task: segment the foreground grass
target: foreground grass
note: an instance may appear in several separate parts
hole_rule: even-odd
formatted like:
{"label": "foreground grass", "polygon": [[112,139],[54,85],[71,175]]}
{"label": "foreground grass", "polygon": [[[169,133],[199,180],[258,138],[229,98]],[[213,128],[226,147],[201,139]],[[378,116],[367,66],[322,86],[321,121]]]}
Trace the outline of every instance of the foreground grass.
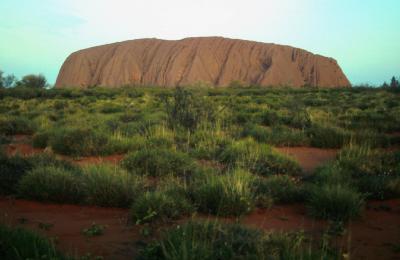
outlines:
{"label": "foreground grass", "polygon": [[142,250],[141,254],[138,259],[221,259],[318,259],[340,259],[337,252],[329,250],[329,248],[317,246],[313,248],[303,233],[265,233],[261,231],[244,227],[238,224],[224,224],[206,221],[207,222],[189,222],[166,231],[161,237],[161,239],[150,244]]}
{"label": "foreground grass", "polygon": [[34,260],[45,259],[73,259],[65,256],[56,250],[53,242],[33,232],[20,228],[14,228],[4,225],[0,225],[0,258],[4,260],[21,260],[30,259]]}

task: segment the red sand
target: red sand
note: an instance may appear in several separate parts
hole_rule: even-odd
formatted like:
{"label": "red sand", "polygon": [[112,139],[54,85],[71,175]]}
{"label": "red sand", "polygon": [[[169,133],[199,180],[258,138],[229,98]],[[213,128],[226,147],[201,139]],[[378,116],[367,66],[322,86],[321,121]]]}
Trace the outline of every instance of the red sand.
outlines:
{"label": "red sand", "polygon": [[[361,219],[349,223],[345,235],[337,240],[337,244],[341,247],[344,253],[348,253],[350,248],[350,259],[400,259],[400,252],[395,252],[393,247],[400,244],[400,199],[387,201],[378,201],[370,202]],[[257,228],[261,228],[265,230],[288,231],[301,230],[319,236],[326,230],[327,222],[313,219],[306,215],[306,209],[304,205],[288,205],[286,206],[278,206],[274,207],[270,210],[259,210],[243,219],[243,223]]]}
{"label": "red sand", "polygon": [[274,148],[279,152],[292,157],[298,161],[300,165],[306,173],[311,173],[318,167],[330,161],[334,160],[337,154],[338,150],[336,149],[324,149],[308,147],[282,147],[278,148]]}
{"label": "red sand", "polygon": [[[11,224],[17,224],[40,232],[52,237],[58,237],[58,248],[66,252],[74,252],[78,254],[92,253],[92,255],[101,255],[108,259],[132,259],[138,252],[137,242],[141,239],[139,226],[127,226],[128,210],[122,209],[89,207],[70,205],[63,205],[47,204],[29,201],[0,198],[0,221]],[[338,245],[342,245],[343,252],[348,252],[347,248],[351,249],[351,259],[400,259],[400,254],[393,251],[393,246],[400,244],[400,199],[382,202],[371,202],[362,218],[350,224],[344,237],[338,240]],[[269,231],[286,231],[303,230],[307,233],[318,235],[322,234],[328,224],[324,221],[317,221],[307,216],[304,205],[288,205],[286,206],[276,206],[269,210],[258,210],[240,220],[244,224]],[[104,234],[97,237],[87,238],[81,233],[83,229],[89,227],[93,222],[106,226]],[[54,225],[50,230],[46,231],[38,229],[38,223],[50,223]],[[21,218],[28,219],[25,224],[18,223]],[[386,211],[382,205],[388,206]],[[232,221],[232,219],[221,219],[227,221]]]}
{"label": "red sand", "polygon": [[[85,157],[74,158],[67,156],[61,155],[57,155],[58,158],[74,162],[80,165],[93,164],[97,164],[105,162],[108,163],[117,164],[123,159],[124,155],[97,156],[93,156]],[[15,142],[6,146],[5,150],[7,155],[12,156],[18,154],[22,156],[31,156],[45,152],[45,149],[36,148],[32,147],[32,145],[27,143],[23,143]]]}
{"label": "red sand", "polygon": [[109,155],[111,156],[98,157],[100,156],[82,157],[73,161],[77,163],[77,164],[82,165],[93,164],[108,163],[117,164],[123,159],[124,155]]}
{"label": "red sand", "polygon": [[[338,150],[334,149],[323,149],[307,147],[286,147],[284,148],[276,148],[277,151],[283,154],[288,155],[292,157],[298,161],[300,165],[306,173],[311,173],[318,167],[329,161],[334,160]],[[10,144],[6,146],[6,154],[11,155],[19,154],[23,156],[30,156],[41,153],[45,152],[45,149],[33,148],[30,144],[22,142],[27,140],[26,137],[21,137],[17,140],[23,140],[21,141]],[[80,165],[91,164],[96,164],[104,162],[115,164],[119,163],[123,159],[124,155],[115,155],[100,157],[102,156],[79,157],[81,158],[76,159],[66,156],[62,156],[58,155],[58,157],[75,162]],[[200,163],[204,164],[208,163],[205,161],[200,161]],[[218,164],[212,165],[216,167],[222,167]]]}
{"label": "red sand", "polygon": [[[85,207],[73,205],[65,205],[47,204],[22,200],[10,200],[2,198],[0,201],[1,222],[15,225],[16,224],[37,231],[50,237],[58,237],[58,242],[57,246],[60,250],[77,255],[83,255],[90,253],[95,256],[99,255],[107,258],[120,259],[128,259],[135,255],[137,251],[135,243],[139,238],[139,227],[135,226],[127,225],[128,210],[121,209],[92,207]],[[104,235],[93,237],[88,238],[82,234],[82,230],[91,226],[94,223],[105,226]],[[49,223],[53,225],[48,231],[42,230],[38,228],[38,223]],[[21,217],[28,221],[24,224],[18,224]]]}
{"label": "red sand", "polygon": [[44,149],[34,148],[33,149],[32,145],[24,143],[14,143],[6,146],[5,150],[8,155],[14,155],[18,154],[24,156],[30,156],[44,152]]}
{"label": "red sand", "polygon": [[[12,224],[18,224],[18,219],[24,218],[28,220],[23,226],[39,231],[51,237],[58,237],[59,241],[58,247],[63,251],[82,255],[89,253],[115,259],[130,259],[136,255],[138,249],[135,243],[142,238],[139,234],[140,226],[127,226],[128,210],[120,209],[47,204],[21,200],[11,200],[0,197],[0,221]],[[383,202],[371,202],[362,219],[351,223],[344,237],[338,240],[338,244],[346,253],[350,247],[351,259],[400,259],[400,254],[395,252],[393,246],[400,246],[400,200],[394,200]],[[244,224],[269,231],[271,230],[284,231],[303,230],[307,233],[320,236],[327,226],[327,222],[314,220],[306,215],[305,205],[289,205],[287,206],[276,206],[269,210],[258,210],[241,220]],[[303,147],[289,147],[285,148],[275,148],[280,152],[296,158],[306,173],[311,173],[319,166],[335,158],[338,150]],[[29,144],[30,136],[13,136],[13,143],[6,146],[7,154],[12,155],[17,153],[26,156],[44,152],[44,149],[35,149]],[[60,158],[73,161],[80,165],[105,162],[118,163],[124,155],[113,155],[104,157],[83,157],[76,160],[66,156],[59,156]],[[82,230],[89,227],[93,223],[107,226],[104,235],[97,237],[87,238],[81,234]],[[41,222],[55,225],[48,231],[40,230],[37,225]],[[390,211],[385,210],[381,205],[387,205]],[[233,219],[223,219],[228,222]]]}

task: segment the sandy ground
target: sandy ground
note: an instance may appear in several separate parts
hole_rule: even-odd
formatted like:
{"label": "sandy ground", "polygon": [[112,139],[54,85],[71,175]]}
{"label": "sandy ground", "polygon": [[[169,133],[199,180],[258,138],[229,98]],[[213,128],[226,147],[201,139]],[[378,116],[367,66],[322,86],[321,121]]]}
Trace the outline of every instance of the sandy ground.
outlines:
{"label": "sandy ground", "polygon": [[[139,226],[127,225],[128,219],[128,211],[124,209],[105,208],[93,207],[85,207],[73,205],[67,205],[47,204],[30,201],[0,198],[0,206],[1,222],[6,224],[17,225],[36,231],[52,238],[57,238],[57,248],[73,255],[84,255],[89,253],[95,256],[102,256],[106,259],[131,259],[137,251],[136,243],[139,239]],[[82,231],[90,226],[94,223],[105,226],[104,234],[100,236],[90,237],[85,236]],[[39,227],[40,223],[53,225],[49,230],[44,230]]]}
{"label": "sandy ground", "polygon": [[[285,147],[281,148],[274,148],[279,152],[289,156],[297,160],[306,174],[310,174],[318,167],[326,163],[335,159],[338,151],[337,149],[324,149],[308,147]],[[33,148],[29,143],[29,136],[18,135],[20,136],[15,136],[13,142],[6,146],[6,153],[9,155],[19,154],[23,156],[29,156],[44,152],[44,149]],[[81,165],[105,162],[116,164],[123,159],[124,155],[114,155],[102,157],[95,156],[87,157],[73,158],[66,156],[57,155],[62,159],[69,160]]]}
{"label": "sandy ground", "polygon": [[286,155],[290,156],[297,160],[305,173],[310,174],[317,168],[330,161],[334,160],[339,150],[337,149],[324,149],[308,147],[284,147],[282,148],[274,148],[279,152]]}
{"label": "sandy ground", "polygon": [[[105,208],[70,205],[58,205],[6,198],[0,198],[0,221],[7,224],[18,225],[35,230],[50,237],[56,238],[58,248],[65,252],[77,255],[83,255],[89,253],[103,256],[107,259],[132,259],[138,252],[139,248],[138,244],[145,238],[140,235],[141,226],[128,225],[128,219],[129,211],[125,209]],[[399,200],[381,201],[370,202],[362,218],[349,224],[344,235],[336,240],[336,244],[346,253],[350,254],[351,259],[400,259],[400,198]],[[258,210],[240,220],[243,224],[268,231],[286,231],[303,230],[315,237],[320,237],[326,230],[328,223],[324,221],[318,221],[307,216],[305,205],[280,205],[268,210]],[[310,174],[319,166],[335,158],[338,150],[332,149],[322,149],[306,147],[293,147],[291,148],[277,148],[277,150],[298,160],[300,165],[306,173]],[[26,156],[44,152],[44,149],[35,149],[29,144],[30,136],[15,136],[12,143],[6,146],[7,154],[12,155],[17,153]],[[83,157],[78,159],[62,156],[60,158],[73,161],[80,165],[103,162],[118,163],[124,155],[114,155],[105,157]],[[96,237],[87,237],[82,234],[82,230],[89,227],[93,223],[106,226],[104,235]],[[39,229],[39,223],[51,224],[53,226],[48,230]],[[197,216],[196,218],[207,218],[216,219],[212,216]],[[225,218],[221,220],[230,222],[234,220]],[[186,220],[179,220],[180,223]]]}
{"label": "sandy ground", "polygon": [[[61,205],[35,202],[31,201],[0,198],[0,222],[9,224],[23,226],[29,229],[35,230],[50,237],[57,237],[58,248],[65,252],[81,255],[89,253],[102,256],[106,259],[132,259],[138,252],[139,248],[138,244],[144,239],[140,233],[141,226],[128,224],[129,211],[125,209],[105,208],[70,205]],[[341,247],[344,253],[350,253],[352,259],[400,259],[400,253],[394,249],[400,245],[400,199],[381,202],[370,202],[362,218],[349,224],[343,237],[337,239],[336,244]],[[327,227],[327,222],[313,219],[307,216],[304,205],[290,205],[284,206],[280,205],[268,210],[258,210],[240,220],[242,224],[267,231],[288,231],[303,230],[307,233],[317,237],[321,236]],[[103,235],[96,237],[87,237],[82,234],[82,230],[89,227],[93,222],[106,227]],[[48,230],[39,229],[39,223],[51,224],[53,226]],[[202,218],[215,219],[215,217],[199,216],[195,218]],[[222,221],[234,221],[231,219],[221,218]]]}

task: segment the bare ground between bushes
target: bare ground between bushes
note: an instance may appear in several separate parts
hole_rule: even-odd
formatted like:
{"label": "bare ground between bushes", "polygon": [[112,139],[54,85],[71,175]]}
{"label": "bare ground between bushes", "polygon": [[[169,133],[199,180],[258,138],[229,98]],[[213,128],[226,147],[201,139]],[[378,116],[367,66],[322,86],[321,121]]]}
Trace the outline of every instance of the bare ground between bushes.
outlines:
{"label": "bare ground between bushes", "polygon": [[[83,255],[89,253],[95,256],[102,256],[106,259],[131,259],[136,256],[140,248],[139,244],[147,239],[140,234],[141,227],[136,225],[128,224],[129,210],[125,209],[91,207],[85,206],[52,204],[6,198],[0,198],[0,221],[7,224],[20,226],[37,231],[49,237],[57,237],[57,246],[61,251],[71,253],[75,255]],[[398,248],[400,244],[400,199],[395,200],[370,202],[361,219],[349,223],[344,236],[336,239],[336,245],[342,249],[343,253],[350,253],[351,259],[399,259],[400,255]],[[293,231],[302,230],[313,237],[320,237],[327,228],[327,222],[316,220],[307,216],[305,205],[278,205],[268,210],[257,210],[239,220],[242,224],[267,231]],[[83,229],[90,227],[93,223],[105,226],[104,234],[96,237],[87,237],[82,233]],[[192,218],[215,220],[213,216],[199,215]],[[50,229],[46,230],[40,228],[40,223],[52,225]],[[221,221],[232,222],[236,220],[229,218],[220,218]],[[178,222],[185,222],[184,218]]]}
{"label": "bare ground between bushes", "polygon": [[[278,147],[280,148],[275,148],[278,152],[291,157],[298,161],[300,166],[306,174],[310,174],[318,167],[330,161],[335,159],[338,149],[325,149],[309,147]],[[46,152],[46,149],[40,149],[32,147],[30,143],[30,136],[18,135],[13,137],[13,140],[11,144],[6,145],[6,153],[9,155],[19,154],[23,156],[29,156]],[[61,159],[69,160],[81,165],[105,162],[116,164],[122,160],[124,155],[118,154],[117,155],[103,156],[94,156],[75,158],[66,156],[58,155]]]}
{"label": "bare ground between bushes", "polygon": [[[43,203],[5,198],[0,198],[0,221],[7,224],[23,226],[58,239],[57,247],[62,251],[78,255],[83,255],[89,253],[102,256],[106,259],[132,259],[138,252],[140,242],[147,239],[141,236],[141,227],[128,224],[129,210],[125,209],[91,207],[74,205],[63,205]],[[400,259],[400,199],[395,200],[370,202],[362,218],[349,224],[344,235],[336,240],[336,244],[346,253],[350,253],[351,259]],[[256,210],[251,214],[240,219],[241,223],[252,227],[269,231],[289,231],[302,230],[314,236],[319,236],[327,229],[327,222],[319,221],[307,216],[305,205],[279,205],[267,210]],[[310,174],[318,167],[329,161],[334,160],[338,150],[303,147],[288,147],[286,148],[275,148],[281,153],[295,158],[306,173]],[[11,144],[6,145],[5,150],[8,155],[21,154],[23,157],[45,152],[45,150],[33,148],[30,144],[30,136],[14,136]],[[72,161],[80,165],[107,162],[116,164],[122,159],[124,155],[116,155],[100,157],[90,157],[74,158],[56,155],[62,159]],[[82,230],[89,227],[93,223],[106,226],[104,235],[96,237],[87,238],[82,234]],[[39,223],[51,224],[53,226],[48,230],[39,229]],[[215,219],[215,217],[202,215],[194,217],[202,219]],[[222,221],[231,222],[235,219],[221,218]]]}

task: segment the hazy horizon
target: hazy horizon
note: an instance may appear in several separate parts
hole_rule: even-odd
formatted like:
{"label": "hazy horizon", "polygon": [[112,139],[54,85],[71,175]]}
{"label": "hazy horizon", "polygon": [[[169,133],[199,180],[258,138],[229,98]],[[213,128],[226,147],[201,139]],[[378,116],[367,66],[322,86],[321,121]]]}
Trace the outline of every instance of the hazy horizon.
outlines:
{"label": "hazy horizon", "polygon": [[194,3],[182,0],[156,1],[97,0],[79,1],[80,0],[42,1],[22,0],[18,1],[4,0],[0,4],[0,32],[2,36],[0,43],[0,69],[7,74],[13,73],[18,77],[32,73],[45,75],[50,83],[54,83],[61,65],[69,54],[80,49],[121,41],[143,38],[178,39],[202,36],[218,36],[294,46],[318,54],[336,59],[346,75],[353,84],[367,83],[377,85],[389,80],[393,76],[400,76],[400,35],[397,18],[400,12],[400,2],[393,0],[383,2],[372,0],[363,1],[355,0],[341,0],[337,1],[319,0],[292,1],[288,0],[250,0],[246,2],[241,1],[203,0]]}

